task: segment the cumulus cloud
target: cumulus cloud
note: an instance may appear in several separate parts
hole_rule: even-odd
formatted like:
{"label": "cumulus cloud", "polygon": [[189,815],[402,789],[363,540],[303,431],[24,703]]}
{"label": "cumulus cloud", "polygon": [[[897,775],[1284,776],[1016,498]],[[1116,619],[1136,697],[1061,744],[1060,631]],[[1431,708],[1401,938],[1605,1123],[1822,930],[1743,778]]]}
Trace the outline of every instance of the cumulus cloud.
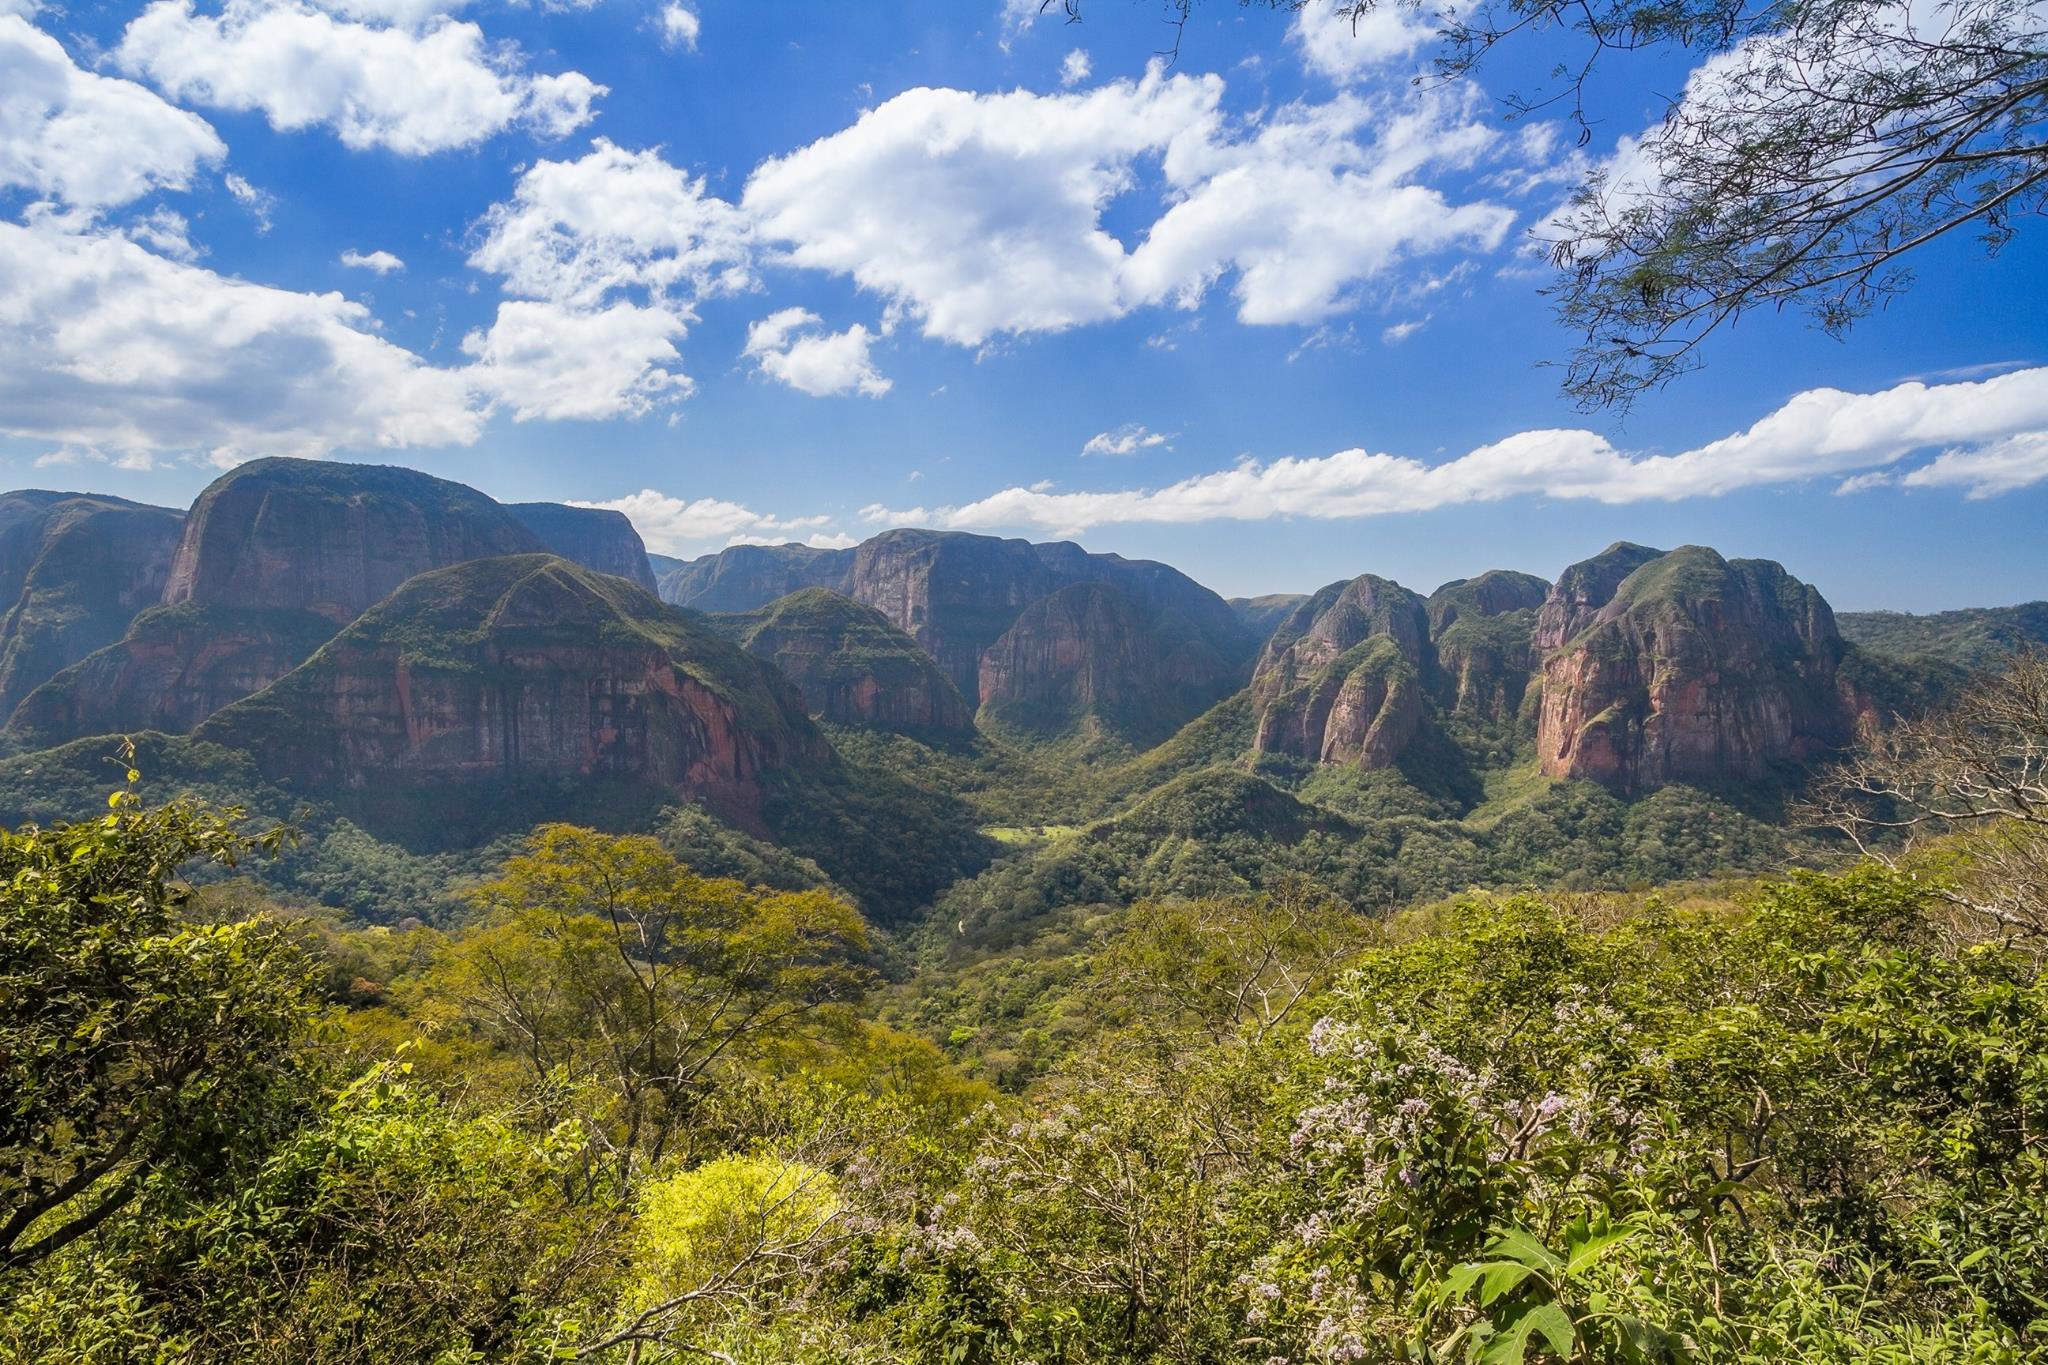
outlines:
{"label": "cumulus cloud", "polygon": [[675,345],[695,319],[694,299],[742,290],[752,283],[748,227],[739,211],[652,150],[629,151],[601,138],[577,161],[538,161],[523,174],[510,200],[490,208],[478,226],[482,237],[469,258],[471,267],[500,276],[510,295],[493,327],[467,337],[464,346],[493,376],[492,387],[519,417],[636,415],[691,391]]}
{"label": "cumulus cloud", "polygon": [[876,398],[888,392],[893,383],[873,365],[869,352],[876,335],[859,323],[837,333],[822,330],[822,318],[806,309],[794,306],[778,311],[750,325],[743,354],[754,361],[762,373],[812,397],[857,393]]}
{"label": "cumulus cloud", "polygon": [[1438,190],[1412,181],[1426,166],[1467,167],[1491,147],[1496,135],[1461,105],[1442,98],[1408,98],[1397,114],[1380,104],[1347,94],[1323,105],[1290,105],[1246,142],[1212,144],[1167,157],[1166,174],[1182,195],[1151,229],[1129,262],[1128,276],[1137,297],[1192,304],[1225,272],[1235,272],[1239,320],[1251,324],[1313,324],[1352,306],[1351,290],[1405,257],[1455,247],[1491,251],[1513,223],[1513,211],[1494,203],[1453,204]]}
{"label": "cumulus cloud", "polygon": [[476,24],[440,17],[416,27],[367,25],[288,0],[230,0],[217,18],[195,13],[189,0],[157,0],[129,25],[114,56],[123,71],[147,78],[173,98],[238,111],[260,111],[281,131],[327,125],[351,148],[381,147],[412,156],[469,146],[516,124],[549,136],[564,136],[593,117],[591,105],[606,89],[574,71],[542,75],[528,73],[515,49],[488,43]]}
{"label": "cumulus cloud", "polygon": [[132,201],[156,189],[184,189],[198,170],[218,163],[226,153],[225,145],[206,121],[173,106],[139,84],[82,70],[55,39],[32,26],[20,13],[0,12],[0,188],[20,188],[89,214]]}
{"label": "cumulus cloud", "polygon": [[1288,34],[1308,69],[1339,84],[1348,84],[1405,59],[1431,38],[1433,32],[1416,8],[1400,3],[1377,3],[1363,9],[1348,0],[1310,0],[1297,13]]}
{"label": "cumulus cloud", "polygon": [[702,22],[696,12],[684,3],[668,3],[659,12],[659,28],[664,45],[673,48],[685,48],[692,51],[696,50]]}
{"label": "cumulus cloud", "polygon": [[2048,479],[2048,431],[2021,433],[1977,447],[1946,450],[1929,463],[1905,474],[1899,481],[1906,487],[1961,487],[1971,499],[1982,499],[2025,488]]}
{"label": "cumulus cloud", "polygon": [[1140,423],[1127,423],[1093,436],[1085,443],[1080,452],[1082,456],[1133,456],[1145,450],[1166,445],[1170,438],[1164,434],[1151,431]]}
{"label": "cumulus cloud", "polygon": [[1067,534],[1110,523],[1252,520],[1291,516],[1343,519],[1537,496],[1618,504],[1707,496],[1859,472],[1882,471],[1916,453],[1940,447],[1942,454],[1899,480],[1909,487],[1961,486],[1975,496],[1990,496],[2048,478],[2048,368],[2033,368],[1978,382],[1931,386],[1914,381],[1868,395],[1821,388],[1800,393],[1743,432],[1671,456],[1628,452],[1586,429],[1524,431],[1439,464],[1355,448],[1325,457],[1251,461],[1155,489],[1060,493],[1047,487],[1010,488],[964,506],[900,513],[873,507],[874,520],[918,520],[961,529],[1036,528]]}
{"label": "cumulus cloud", "polygon": [[377,250],[365,253],[351,248],[340,253],[339,261],[344,267],[367,269],[381,276],[402,270],[404,265],[401,259],[389,251]]}
{"label": "cumulus cloud", "polygon": [[823,515],[789,518],[760,513],[732,501],[709,497],[692,500],[675,497],[650,488],[608,501],[577,502],[573,505],[621,511],[631,520],[650,549],[659,554],[683,555],[731,544],[775,544],[798,541],[822,548],[843,548],[854,542],[826,529],[831,519]]}
{"label": "cumulus cloud", "polygon": [[484,235],[469,259],[471,267],[504,277],[509,292],[587,307],[623,289],[658,295],[730,293],[751,284],[748,223],[734,206],[706,192],[704,182],[665,162],[656,150],[629,151],[599,137],[588,154],[574,161],[538,161],[523,174],[510,201],[491,207],[479,226]]}
{"label": "cumulus cloud", "polygon": [[756,168],[742,199],[766,237],[787,243],[789,262],[848,276],[919,318],[927,336],[977,346],[996,333],[1054,332],[1122,313],[1125,249],[1099,223],[1106,203],[1130,186],[1134,158],[1201,135],[1215,122],[1223,85],[1216,76],[1166,78],[1155,68],[1140,82],[1116,82],[1085,93],[1038,96],[1022,90],[986,95],[951,89],[914,88],[867,112],[853,126]]}
{"label": "cumulus cloud", "polygon": [[117,233],[85,234],[0,223],[0,432],[132,457],[158,452],[197,452],[225,462],[261,454],[323,455],[339,448],[384,448],[472,443],[481,432],[485,411],[465,373],[436,368],[372,333],[368,311],[338,294],[301,294],[237,280],[157,255]]}
{"label": "cumulus cloud", "polygon": [[[741,199],[764,239],[784,244],[786,263],[845,275],[919,321],[927,336],[975,347],[998,335],[1047,333],[1119,317],[1139,306],[1166,302],[1191,308],[1224,276],[1234,276],[1239,319],[1254,324],[1311,323],[1354,304],[1357,288],[1406,256],[1455,248],[1492,250],[1514,217],[1497,203],[1456,204],[1414,179],[1427,168],[1466,167],[1492,150],[1498,138],[1468,106],[1447,98],[1377,102],[1349,94],[1323,105],[1296,104],[1235,130],[1219,111],[1224,84],[1217,76],[1167,76],[1157,63],[1140,79],[1055,95],[919,89],[897,95],[843,130],[756,168]],[[1156,161],[1162,212],[1134,250],[1104,229],[1102,216],[1111,201],[1140,189]]]}
{"label": "cumulus cloud", "polygon": [[672,366],[681,359],[674,343],[687,330],[684,318],[669,308],[620,302],[592,310],[543,301],[512,300],[501,304],[492,326],[467,334],[461,348],[475,360],[474,382],[519,420],[599,419],[643,415],[660,402],[689,394],[693,381]]}
{"label": "cumulus cloud", "polygon": [[1062,61],[1060,69],[1060,81],[1063,86],[1071,87],[1086,81],[1092,72],[1092,63],[1089,55],[1084,49],[1074,49],[1069,52]]}

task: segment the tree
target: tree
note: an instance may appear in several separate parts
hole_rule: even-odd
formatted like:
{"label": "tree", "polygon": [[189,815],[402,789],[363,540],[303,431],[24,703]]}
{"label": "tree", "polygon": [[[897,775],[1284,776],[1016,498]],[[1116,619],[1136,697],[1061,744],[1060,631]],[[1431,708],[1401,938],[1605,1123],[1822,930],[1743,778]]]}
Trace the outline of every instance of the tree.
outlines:
{"label": "tree", "polygon": [[[1991,251],[2011,239],[2020,220],[2048,205],[2048,10],[2013,0],[1946,0],[1931,6],[1892,0],[1689,0],[1648,7],[1625,0],[1482,0],[1472,7],[1423,5],[1420,0],[1261,0],[1268,8],[1294,10],[1327,2],[1356,21],[1388,6],[1414,10],[1439,30],[1436,79],[1467,77],[1498,50],[1542,35],[1564,35],[1555,88],[1508,96],[1510,117],[1566,105],[1584,143],[1591,135],[1584,97],[1597,68],[1611,55],[1674,48],[1704,58],[1657,126],[1590,169],[1569,202],[1537,231],[1559,273],[1551,290],[1560,322],[1581,337],[1565,366],[1564,391],[1586,407],[1618,407],[1696,367],[1704,339],[1754,309],[1797,306],[1834,337],[1910,285],[1912,253],[1957,229],[1974,228]],[[1174,23],[1183,25],[1198,0],[1167,0]],[[1079,19],[1081,0],[1059,0],[1057,8]]]}
{"label": "tree", "polygon": [[611,1170],[623,1187],[639,1162],[657,1163],[715,1069],[832,1005],[855,1002],[869,977],[856,958],[867,946],[865,926],[850,905],[822,891],[776,892],[695,876],[654,840],[554,824],[539,827],[500,877],[474,891],[472,900],[491,915],[485,927],[455,944],[447,961],[422,982],[426,996],[453,999],[467,1021],[530,1068],[535,1080],[573,1106],[579,1095],[594,1094],[600,1103],[583,1109],[592,1140],[609,1152]]}
{"label": "tree", "polygon": [[2009,932],[2048,935],[2048,655],[2020,655],[2006,671],[1979,682],[1945,711],[1896,723],[1826,774],[1805,817],[1815,824],[1839,830],[1874,860],[1896,867],[1922,850],[1930,838],[1941,838],[1960,858],[1956,874],[1941,880],[1938,890],[1951,902]]}
{"label": "tree", "polygon": [[87,1234],[130,1203],[151,1175],[171,1168],[204,1169],[246,1129],[261,1127],[250,1115],[285,1068],[311,1009],[307,979],[290,943],[266,920],[197,925],[179,915],[186,893],[172,878],[191,860],[227,866],[285,836],[279,831],[252,839],[239,832],[240,813],[181,802],[147,810],[125,789],[114,794],[109,814],[92,821],[0,833],[0,1271],[34,1264]]}

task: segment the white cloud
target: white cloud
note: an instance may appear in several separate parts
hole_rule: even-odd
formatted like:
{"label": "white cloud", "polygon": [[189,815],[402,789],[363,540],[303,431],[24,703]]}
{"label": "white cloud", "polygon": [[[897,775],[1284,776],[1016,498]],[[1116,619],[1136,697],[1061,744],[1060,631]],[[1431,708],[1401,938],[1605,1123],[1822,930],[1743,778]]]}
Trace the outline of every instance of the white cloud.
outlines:
{"label": "white cloud", "polygon": [[670,367],[681,359],[673,342],[686,331],[686,319],[672,309],[621,302],[592,310],[543,301],[510,300],[501,304],[492,327],[467,334],[461,348],[477,362],[473,380],[519,420],[601,419],[644,414],[665,400],[688,395],[693,385],[686,375]]}
{"label": "white cloud", "polygon": [[516,49],[488,43],[475,23],[436,18],[418,28],[382,27],[342,19],[290,0],[231,0],[218,18],[195,14],[189,0],[157,0],[130,24],[114,57],[124,71],[146,77],[174,98],[238,111],[259,110],[281,131],[329,125],[350,148],[382,147],[413,156],[475,144],[517,123],[548,136],[563,136],[592,118],[591,104],[606,89],[574,71],[553,75],[529,75]]}
{"label": "white cloud", "polygon": [[1060,69],[1060,81],[1063,86],[1071,87],[1086,81],[1092,72],[1092,62],[1086,50],[1077,48],[1068,52],[1062,61]]}
{"label": "white cloud", "polygon": [[1904,475],[1899,482],[1908,487],[1962,487],[1970,499],[1982,499],[2024,488],[2048,480],[2048,430],[2017,434],[1982,446],[1945,451],[1929,463]]}
{"label": "white cloud", "polygon": [[276,197],[260,189],[238,174],[231,172],[225,175],[223,182],[230,195],[246,209],[256,219],[258,235],[268,233],[272,226],[272,213],[277,203]]}
{"label": "white cloud", "polygon": [[[1455,204],[1414,178],[1429,168],[1464,167],[1496,151],[1497,138],[1471,106],[1446,98],[1374,102],[1349,94],[1323,105],[1291,105],[1236,134],[1224,126],[1220,77],[1166,76],[1156,63],[1142,79],[1057,95],[916,89],[892,98],[844,130],[757,167],[742,198],[764,239],[787,243],[786,263],[849,276],[920,322],[927,336],[975,347],[997,336],[1055,332],[1164,302],[1192,308],[1225,275],[1234,275],[1239,319],[1253,324],[1312,323],[1353,305],[1359,287],[1412,254],[1452,249],[1493,250],[1513,220],[1510,210],[1492,203]],[[1156,157],[1163,212],[1133,251],[1103,228],[1110,201],[1138,190]]]}
{"label": "white cloud", "polygon": [[[1156,489],[1064,493],[1038,488],[1010,488],[965,506],[914,511],[914,519],[963,529],[1035,528],[1070,534],[1107,523],[1257,520],[1275,517],[1352,518],[1536,496],[1619,504],[1707,496],[1890,467],[1919,451],[1943,447],[1943,454],[1900,480],[1908,486],[1959,485],[1983,497],[2048,478],[2048,368],[2035,368],[1976,382],[1933,386],[1912,382],[1867,395],[1820,388],[1800,393],[1746,430],[1672,456],[1621,451],[1596,432],[1570,429],[1524,431],[1439,464],[1355,448],[1325,457],[1251,461]],[[876,507],[862,513],[872,520],[913,520],[913,515]]]}
{"label": "white cloud", "polygon": [[805,308],[793,307],[778,311],[750,325],[743,354],[755,360],[762,373],[812,397],[857,393],[877,398],[889,391],[893,383],[873,365],[869,352],[876,335],[858,323],[839,333],[818,330],[823,320]]}
{"label": "white cloud", "polygon": [[207,122],[168,103],[138,84],[81,70],[55,39],[33,27],[18,13],[0,13],[0,188],[22,188],[89,213],[128,203],[158,188],[184,189],[198,169],[219,163],[226,147]]}
{"label": "white cloud", "polygon": [[864,114],[853,126],[756,168],[742,198],[764,236],[789,243],[789,262],[845,275],[916,317],[930,336],[973,347],[1000,333],[1053,332],[1122,314],[1125,248],[1100,226],[1103,207],[1132,184],[1132,161],[1141,154],[1162,152],[1178,139],[1199,139],[1214,122],[1223,84],[1216,76],[1166,78],[1155,68],[1140,82],[1116,82],[1085,93],[1038,96],[1021,90],[990,95],[926,87],[905,92]]}
{"label": "white cloud", "polygon": [[1166,445],[1170,437],[1161,433],[1153,432],[1140,423],[1127,423],[1091,437],[1084,445],[1080,453],[1084,456],[1133,456],[1144,450]]}
{"label": "white cloud", "polygon": [[701,25],[700,16],[686,4],[673,2],[665,5],[659,13],[659,25],[663,43],[670,48],[685,48],[694,52],[697,48]]}
{"label": "white cloud", "polygon": [[1138,297],[1192,304],[1222,273],[1235,270],[1239,321],[1254,324],[1311,324],[1353,306],[1352,289],[1407,256],[1456,246],[1486,251],[1497,247],[1514,220],[1512,210],[1486,202],[1453,206],[1439,190],[1410,182],[1426,166],[1468,166],[1490,148],[1496,135],[1450,100],[1409,97],[1398,112],[1348,94],[1323,105],[1286,107],[1247,142],[1204,146],[1196,157],[1166,159],[1167,176],[1184,194],[1150,230],[1129,263],[1129,278]]}
{"label": "white cloud", "polygon": [[221,461],[271,454],[322,455],[339,448],[385,448],[472,443],[483,429],[484,409],[463,372],[438,369],[372,333],[368,311],[337,294],[301,294],[236,280],[158,256],[116,233],[87,235],[0,223],[0,430],[9,435],[99,449],[121,458],[160,452],[200,452]]}
{"label": "white cloud", "polygon": [[1350,0],[1310,0],[1299,10],[1289,32],[1290,40],[1299,48],[1305,67],[1339,84],[1349,84],[1408,57],[1433,35],[1430,26],[1422,21],[1417,9],[1397,0],[1384,0],[1361,9]]}
{"label": "white cloud", "polygon": [[1428,323],[1428,318],[1405,320],[1382,328],[1381,337],[1383,344],[1396,345],[1418,332]]}
{"label": "white cloud", "polygon": [[538,161],[521,176],[511,201],[492,207],[479,225],[485,236],[469,258],[471,267],[503,276],[509,292],[589,307],[618,291],[632,289],[662,296],[681,289],[692,294],[735,292],[751,284],[748,229],[742,214],[730,204],[705,192],[704,182],[665,162],[656,150],[631,152],[599,137],[588,154],[575,161]]}
{"label": "white cloud", "polygon": [[852,542],[826,529],[831,519],[824,515],[789,518],[760,513],[732,501],[708,497],[692,501],[668,495],[653,489],[646,490],[608,501],[577,502],[572,505],[619,510],[630,519],[650,549],[661,554],[680,555],[728,544],[753,543],[784,543],[795,540],[825,548],[843,548]]}
{"label": "white cloud", "polygon": [[401,259],[389,251],[377,250],[367,253],[352,249],[341,252],[339,261],[344,267],[367,269],[381,276],[402,270],[405,266]]}
{"label": "white cloud", "polygon": [[492,384],[520,417],[637,415],[691,392],[674,344],[696,318],[691,303],[700,296],[736,292],[752,285],[747,225],[740,212],[652,150],[631,152],[599,138],[589,153],[574,161],[538,161],[523,174],[510,201],[492,207],[478,225],[483,235],[467,263],[503,278],[508,295],[492,328],[466,338],[464,347],[501,380]]}

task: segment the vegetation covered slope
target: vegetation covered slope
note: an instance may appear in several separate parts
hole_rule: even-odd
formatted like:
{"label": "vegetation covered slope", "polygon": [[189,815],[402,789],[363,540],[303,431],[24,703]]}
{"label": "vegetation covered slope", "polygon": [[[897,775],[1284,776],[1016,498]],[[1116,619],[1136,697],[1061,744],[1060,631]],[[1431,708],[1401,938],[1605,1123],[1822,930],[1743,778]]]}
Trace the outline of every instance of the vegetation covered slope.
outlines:
{"label": "vegetation covered slope", "polygon": [[1996,667],[2017,651],[2048,646],[2048,602],[2033,602],[2007,607],[1970,609],[1921,615],[1884,611],[1838,613],[1836,618],[1843,637],[1871,653],[1896,660],[1932,659],[1970,672]]}

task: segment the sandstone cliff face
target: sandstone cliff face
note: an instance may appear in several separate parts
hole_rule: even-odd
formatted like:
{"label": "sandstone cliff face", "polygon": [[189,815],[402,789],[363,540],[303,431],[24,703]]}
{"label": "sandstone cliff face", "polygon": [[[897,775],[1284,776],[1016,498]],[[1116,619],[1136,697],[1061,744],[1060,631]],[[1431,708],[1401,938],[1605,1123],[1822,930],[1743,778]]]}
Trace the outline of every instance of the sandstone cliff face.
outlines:
{"label": "sandstone cliff face", "polygon": [[645,546],[629,518],[615,510],[544,502],[508,504],[505,509],[540,540],[550,552],[597,571],[623,577],[652,594],[659,591]]}
{"label": "sandstone cliff face", "polygon": [[[1708,548],[1686,547],[1648,559],[1617,580],[1609,564],[1585,573],[1566,572],[1542,610],[1545,624],[1571,631],[1544,661],[1537,746],[1543,771],[1556,776],[1590,779],[1628,793],[1674,781],[1754,780],[1776,762],[1809,760],[1851,738],[1855,706],[1837,676],[1843,650],[1830,609],[1817,592],[1768,561],[1726,560]],[[1600,585],[1614,583],[1603,601]]]}
{"label": "sandstone cliff face", "polygon": [[597,574],[554,556],[525,555],[479,561],[419,576],[341,633],[312,659],[260,693],[223,709],[198,729],[199,736],[248,751],[267,776],[312,789],[396,785],[503,788],[534,780],[619,779],[708,803],[736,818],[756,821],[769,779],[780,768],[823,760],[829,753],[793,690],[778,674],[701,624],[615,577]]}
{"label": "sandstone cliff face", "polygon": [[752,611],[797,591],[818,586],[844,593],[854,554],[852,550],[822,550],[796,543],[777,546],[742,545],[689,561],[661,575],[659,596],[666,602],[706,612],[735,613]]}
{"label": "sandstone cliff face", "polygon": [[133,616],[158,602],[180,532],[181,513],[112,497],[33,490],[0,495],[0,641],[0,718],[9,715],[26,695],[65,668],[120,637]]}
{"label": "sandstone cliff face", "polygon": [[189,513],[162,598],[166,606],[188,601],[235,607],[308,610],[343,626],[416,574],[476,558],[544,551],[543,542],[498,503],[466,486],[400,468],[289,459],[266,459],[239,466],[203,491]]}
{"label": "sandstone cliff face", "polygon": [[84,736],[155,730],[183,734],[220,708],[259,690],[304,661],[334,633],[331,620],[310,612],[235,609],[188,603],[142,613],[117,645],[96,651],[28,695],[9,718],[7,734],[29,744],[53,744]]}
{"label": "sandstone cliff face", "polygon": [[857,546],[847,586],[848,595],[877,608],[890,622],[916,640],[965,694],[978,693],[980,655],[1006,630],[1026,606],[1052,592],[1060,583],[1027,541],[901,530],[887,532]]}
{"label": "sandstone cliff face", "polygon": [[829,590],[813,588],[780,599],[757,612],[722,619],[714,624],[729,629],[749,653],[770,662],[800,691],[810,711],[836,723],[914,732],[969,732],[973,726],[972,707],[941,669],[906,635],[891,625],[878,611]]}
{"label": "sandstone cliff face", "polygon": [[399,468],[276,458],[242,465],[203,490],[186,519],[161,587],[162,602],[181,611],[149,621],[50,680],[49,687],[22,700],[9,731],[53,742],[132,727],[186,730],[220,706],[265,687],[301,662],[329,636],[415,574],[481,556],[538,551],[541,541],[497,502],[466,486]]}
{"label": "sandstone cliff face", "polygon": [[1621,582],[1641,566],[1661,556],[1664,552],[1628,542],[1616,542],[1594,557],[1568,567],[1548,593],[1540,610],[1533,644],[1538,651],[1554,650],[1588,626],[1596,613],[1612,599]]}
{"label": "sandstone cliff face", "polygon": [[1331,584],[1296,608],[1269,639],[1253,675],[1251,699],[1257,723],[1254,745],[1256,752],[1290,754],[1316,762],[1376,768],[1392,765],[1414,736],[1423,718],[1428,619],[1422,598],[1389,581],[1368,574],[1348,583]]}
{"label": "sandstone cliff face", "polygon": [[1027,729],[1058,732],[1085,717],[1095,718],[1113,732],[1143,745],[1163,739],[1232,690],[1239,678],[1235,666],[1177,613],[1148,610],[1117,587],[1085,581],[1062,588],[1028,606],[979,659],[978,695],[984,717]]}
{"label": "sandstone cliff face", "polygon": [[1540,607],[1547,598],[1548,585],[1533,575],[1495,569],[1471,579],[1448,582],[1431,595],[1426,604],[1440,700],[1447,708],[1487,722],[1504,723],[1516,717],[1536,663],[1532,640]]}

